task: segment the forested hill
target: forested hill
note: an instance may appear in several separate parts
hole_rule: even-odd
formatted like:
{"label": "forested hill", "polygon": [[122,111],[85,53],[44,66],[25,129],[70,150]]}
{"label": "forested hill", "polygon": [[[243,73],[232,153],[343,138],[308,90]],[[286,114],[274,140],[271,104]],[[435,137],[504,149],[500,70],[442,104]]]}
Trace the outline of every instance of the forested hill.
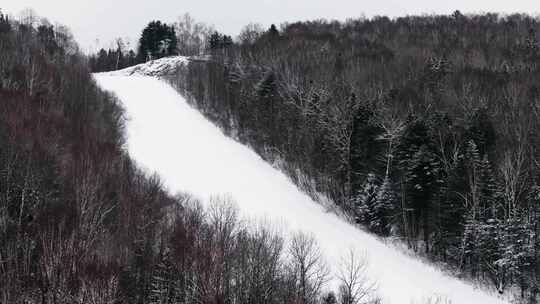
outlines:
{"label": "forested hill", "polygon": [[[234,206],[216,200],[207,209],[187,194],[171,197],[163,188],[159,179],[138,169],[124,149],[124,113],[116,98],[100,90],[90,73],[88,59],[80,54],[66,27],[52,26],[44,19],[38,22],[22,23],[10,20],[0,12],[0,303],[40,303],[45,304],[104,303],[318,303],[322,297],[321,278],[306,277],[306,268],[300,273],[298,264],[320,252],[313,237],[298,233],[292,246],[286,245],[283,236],[263,225],[251,227],[243,222]],[[324,295],[332,303],[336,303],[336,293]],[[311,267],[322,267],[319,257]]]}
{"label": "forested hill", "polygon": [[[540,285],[540,225],[539,148],[540,110],[540,19],[525,15],[466,15],[457,12],[449,16],[415,16],[392,19],[381,17],[340,22],[317,21],[292,23],[261,32],[248,27],[234,44],[213,43],[208,49],[214,56],[211,62],[192,62],[187,72],[180,73],[174,83],[208,116],[230,134],[249,144],[268,160],[285,160],[285,170],[307,191],[316,190],[326,193],[361,224],[376,234],[405,242],[409,247],[451,267],[460,275],[479,279],[493,285],[502,293],[516,287],[522,298],[535,304]],[[315,182],[310,184],[298,178],[298,168]]]}
{"label": "forested hill", "polygon": [[[275,161],[307,192],[324,192],[355,220],[375,234],[405,243],[412,249],[450,267],[456,274],[491,284],[502,293],[514,291],[524,303],[537,303],[540,284],[540,186],[538,162],[540,113],[540,20],[526,15],[499,16],[494,14],[464,16],[458,12],[452,15],[352,20],[345,23],[320,21],[287,24],[264,31],[252,26],[245,28],[237,42],[214,31],[204,46],[212,55],[210,60],[193,61],[172,80],[198,107],[229,134],[248,144],[268,160]],[[253,229],[241,223],[234,208],[219,204],[207,212],[186,195],[168,196],[157,177],[146,176],[124,152],[123,111],[114,97],[98,89],[88,67],[104,70],[177,53],[191,55],[204,48],[200,38],[191,49],[169,26],[155,22],[149,27],[164,33],[164,40],[147,31],[138,55],[131,52],[120,65],[120,52],[102,54],[107,63],[82,57],[67,28],[44,21],[27,23],[12,21],[0,13],[0,303],[166,303],[172,301],[206,303],[337,303],[336,294],[322,295],[319,279],[308,280],[301,261],[318,250],[313,238],[299,234],[288,248],[282,236],[264,227]],[[339,301],[350,303],[350,292],[341,288]]]}
{"label": "forested hill", "polygon": [[40,303],[45,304],[100,303],[295,303],[351,303],[380,299],[370,280],[364,280],[365,262],[350,254],[339,279],[343,286],[334,291],[323,288],[329,273],[320,249],[314,237],[300,232],[286,238],[273,227],[262,223],[252,226],[240,217],[235,207],[216,199],[206,208],[185,193],[172,197],[164,190],[157,176],[149,176],[137,167],[125,151],[124,127],[125,115],[116,98],[98,88],[90,72],[89,60],[80,54],[67,28],[63,26],[53,26],[46,20],[11,21],[0,12],[0,303]]}
{"label": "forested hill", "polygon": [[132,303],[148,294],[148,281],[152,275],[154,253],[148,250],[155,245],[162,209],[176,201],[164,192],[157,178],[148,178],[136,168],[123,149],[123,112],[116,99],[100,90],[96,85],[89,71],[86,58],[80,54],[67,28],[43,21],[38,24],[25,24],[13,21],[0,13],[0,303],[111,303],[122,300]]}

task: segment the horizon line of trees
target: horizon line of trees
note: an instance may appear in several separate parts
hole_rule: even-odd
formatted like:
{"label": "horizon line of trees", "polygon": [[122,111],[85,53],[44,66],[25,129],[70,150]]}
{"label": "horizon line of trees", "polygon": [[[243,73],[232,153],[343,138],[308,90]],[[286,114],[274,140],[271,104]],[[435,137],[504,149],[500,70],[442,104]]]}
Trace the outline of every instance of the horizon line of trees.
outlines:
{"label": "horizon line of trees", "polygon": [[130,48],[129,44],[120,38],[114,40],[114,47],[108,49],[102,48],[95,54],[90,54],[89,59],[92,72],[104,72],[122,69],[128,67],[151,60],[174,55],[191,56],[201,55],[207,52],[211,52],[228,48],[233,44],[233,40],[231,36],[225,35],[218,32],[214,27],[201,22],[197,22],[187,13],[179,17],[177,21],[169,25],[158,20],[151,21],[143,30],[137,44],[136,51]]}

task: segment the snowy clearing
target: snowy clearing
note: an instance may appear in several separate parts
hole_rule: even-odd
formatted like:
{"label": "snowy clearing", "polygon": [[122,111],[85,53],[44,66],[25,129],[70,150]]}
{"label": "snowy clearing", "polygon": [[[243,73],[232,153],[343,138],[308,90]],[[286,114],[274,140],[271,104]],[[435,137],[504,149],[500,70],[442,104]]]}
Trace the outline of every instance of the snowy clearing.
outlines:
{"label": "snowy clearing", "polygon": [[[189,106],[181,96],[165,82],[153,77],[131,76],[113,76],[109,74],[98,74],[94,76],[102,88],[114,92],[124,104],[129,120],[127,124],[128,147],[130,154],[140,165],[160,174],[169,190],[173,192],[186,191],[205,199],[217,194],[228,194],[237,202],[243,215],[253,217],[265,217],[274,221],[283,221],[291,231],[299,230],[314,233],[331,267],[336,270],[341,258],[350,249],[367,254],[369,261],[368,276],[377,282],[379,292],[386,303],[421,303],[423,299],[435,296],[447,297],[455,304],[495,304],[508,302],[440,272],[436,268],[409,257],[344,221],[334,214],[326,211],[294,186],[284,174],[275,169],[248,148],[224,136],[219,129],[207,120],[196,110]],[[140,74],[142,67],[135,67],[131,70],[111,74],[116,75]],[[175,64],[183,64],[183,57],[174,57]],[[150,70],[158,74],[160,68],[155,63]]]}

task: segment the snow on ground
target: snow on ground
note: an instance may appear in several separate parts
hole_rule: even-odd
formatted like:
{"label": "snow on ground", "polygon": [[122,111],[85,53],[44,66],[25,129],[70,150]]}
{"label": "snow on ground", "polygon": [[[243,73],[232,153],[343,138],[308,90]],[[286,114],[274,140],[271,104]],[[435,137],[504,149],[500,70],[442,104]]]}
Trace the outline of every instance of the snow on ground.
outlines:
{"label": "snow on ground", "polygon": [[187,64],[189,60],[188,57],[180,56],[176,56],[172,57],[166,57],[137,65],[122,70],[105,73],[109,75],[124,76],[131,76],[135,75],[144,76],[162,76],[171,74],[175,72],[179,66]]}
{"label": "snow on ground", "polygon": [[[131,156],[141,165],[160,174],[169,190],[190,192],[202,198],[220,194],[229,194],[236,200],[243,215],[253,217],[265,217],[274,221],[284,221],[292,231],[301,230],[315,235],[331,267],[337,269],[341,256],[351,249],[366,254],[369,260],[368,276],[377,282],[379,292],[386,303],[398,304],[420,303],[422,299],[436,295],[450,298],[453,304],[495,304],[507,302],[442,273],[435,268],[405,255],[394,248],[389,247],[371,235],[338,218],[335,214],[327,212],[294,186],[285,175],[272,167],[250,149],[224,136],[220,130],[189,105],[172,87],[156,78],[135,76],[131,77],[96,74],[97,82],[105,89],[114,92],[124,104],[129,118],[127,125],[128,148]],[[125,71],[116,75],[127,75]]]}

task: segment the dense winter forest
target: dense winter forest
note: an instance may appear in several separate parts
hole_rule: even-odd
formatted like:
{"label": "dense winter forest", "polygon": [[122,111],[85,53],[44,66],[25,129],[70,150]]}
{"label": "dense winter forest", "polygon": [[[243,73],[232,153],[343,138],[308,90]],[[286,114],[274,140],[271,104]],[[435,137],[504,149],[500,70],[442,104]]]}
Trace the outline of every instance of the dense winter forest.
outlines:
{"label": "dense winter forest", "polygon": [[186,193],[172,197],[167,194],[156,176],[149,176],[137,168],[124,149],[124,113],[116,99],[98,88],[90,73],[89,60],[80,53],[67,28],[33,18],[14,22],[0,12],[0,303],[296,303],[344,303],[377,302],[374,286],[363,277],[363,260],[345,252],[343,267],[338,273],[342,287],[334,293],[323,293],[323,288],[330,272],[312,235],[298,233],[286,239],[273,228],[264,224],[242,220],[232,202],[217,198],[206,208]]}
{"label": "dense winter forest", "polygon": [[[175,43],[183,42],[171,55],[212,54],[211,60],[192,60],[188,67],[169,79],[197,107],[228,134],[251,146],[268,161],[279,164],[298,185],[310,194],[324,193],[353,219],[368,230],[389,240],[404,243],[412,250],[446,267],[460,276],[485,282],[503,293],[516,288],[523,302],[536,303],[540,290],[539,214],[540,208],[539,128],[540,124],[540,19],[525,15],[464,15],[458,11],[448,16],[415,16],[392,19],[379,17],[342,22],[321,20],[272,26],[267,31],[255,24],[248,25],[235,40],[185,16],[170,27],[177,30]],[[153,21],[143,33],[140,45],[151,58],[166,56],[165,47],[156,53],[146,43],[145,33],[154,26]],[[158,41],[171,41],[157,35],[154,39]]]}
{"label": "dense winter forest", "polygon": [[[515,288],[522,301],[537,304],[540,284],[540,220],[540,144],[538,131],[540,127],[540,19],[525,15],[464,15],[458,11],[448,16],[415,16],[392,19],[381,17],[335,22],[322,20],[287,24],[265,30],[250,24],[234,43],[209,43],[207,49],[213,55],[210,61],[193,60],[187,70],[181,70],[172,81],[201,110],[229,134],[252,147],[267,160],[279,164],[305,191],[326,193],[359,224],[375,234],[407,244],[410,249],[447,267],[460,276],[485,282],[503,293]],[[302,174],[307,175],[313,182],[306,182]]]}
{"label": "dense winter forest", "polygon": [[285,24],[267,29],[250,23],[235,40],[184,14],[176,23],[149,22],[133,51],[122,39],[115,40],[115,47],[87,57],[81,54],[68,29],[36,18],[15,21],[0,13],[0,303],[360,303],[377,301],[374,289],[362,276],[363,262],[351,256],[341,272],[343,286],[334,293],[322,293],[329,271],[313,237],[299,233],[289,241],[270,227],[242,220],[233,204],[218,199],[207,209],[187,194],[169,196],[156,176],[148,176],[131,161],[124,148],[124,113],[117,100],[97,87],[90,72],[115,70],[164,56],[211,54],[203,60],[196,59],[168,79],[199,109],[229,135],[250,146],[271,163],[278,164],[307,194],[325,193],[352,220],[388,241],[406,244],[410,250],[433,261],[462,277],[490,284],[501,293],[515,292],[522,303],[537,303],[540,292],[540,134],[540,19],[525,15],[463,15],[458,11],[448,16],[373,17],[342,22],[321,20]]}

